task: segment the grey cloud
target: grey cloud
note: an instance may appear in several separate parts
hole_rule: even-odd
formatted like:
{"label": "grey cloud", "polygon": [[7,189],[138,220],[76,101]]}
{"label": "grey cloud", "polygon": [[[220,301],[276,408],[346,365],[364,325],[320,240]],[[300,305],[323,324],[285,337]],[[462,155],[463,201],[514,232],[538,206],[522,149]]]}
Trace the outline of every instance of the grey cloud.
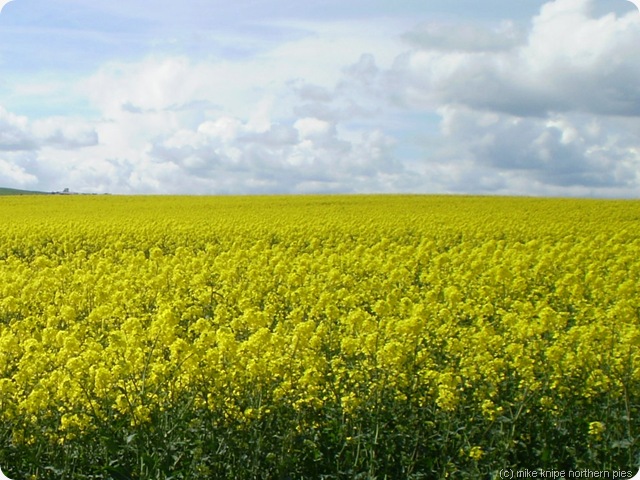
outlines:
{"label": "grey cloud", "polygon": [[545,4],[533,22],[524,42],[519,35],[490,35],[485,38],[474,27],[448,28],[428,25],[406,35],[412,38],[421,38],[421,46],[399,57],[388,75],[396,81],[393,95],[404,106],[434,107],[444,104],[461,104],[475,109],[502,112],[522,116],[543,116],[549,112],[586,112],[608,115],[640,115],[640,85],[636,82],[640,75],[640,23],[637,19],[607,15],[595,18],[586,7],[591,1],[556,0]]}
{"label": "grey cloud", "polygon": [[99,142],[97,132],[93,128],[69,122],[68,119],[52,118],[30,122],[25,118],[9,113],[0,106],[0,151],[34,151],[46,146],[58,149],[75,149],[95,145]]}
{"label": "grey cloud", "polygon": [[242,143],[249,144],[255,143],[271,147],[278,147],[290,145],[294,145],[299,142],[298,132],[293,127],[280,124],[274,124],[266,132],[254,133],[249,133],[244,135],[239,139]]}
{"label": "grey cloud", "polygon": [[38,146],[34,139],[28,134],[15,127],[10,127],[8,128],[0,124],[0,151],[27,151],[36,149]]}
{"label": "grey cloud", "polygon": [[552,119],[520,118],[502,114],[488,114],[467,109],[449,107],[444,113],[445,134],[449,144],[456,145],[459,157],[468,159],[477,167],[483,167],[488,171],[499,172],[508,176],[523,176],[542,185],[554,187],[587,187],[595,189],[612,188],[638,189],[639,185],[640,158],[629,150],[635,140],[629,131],[625,132],[624,138],[613,138],[622,134],[618,125],[602,120],[602,124],[596,133],[588,118],[577,115],[565,115]]}
{"label": "grey cloud", "polygon": [[408,53],[397,58],[393,67],[388,75],[393,78],[396,88],[388,92],[393,102],[406,108],[435,108],[444,104],[461,104],[476,109],[502,112],[525,116],[544,116],[551,105],[555,111],[569,109],[568,99],[562,98],[556,102],[547,78],[537,79],[528,78],[522,67],[512,65],[511,57],[501,54],[483,55],[433,52]]}
{"label": "grey cloud", "polygon": [[505,23],[494,29],[468,24],[422,23],[402,36],[409,44],[416,48],[430,50],[460,51],[475,52],[485,52],[509,50],[525,42],[526,35],[511,23]]}
{"label": "grey cloud", "polygon": [[0,151],[25,151],[37,149],[37,143],[30,132],[26,118],[19,117],[8,112],[0,105]]}
{"label": "grey cloud", "polygon": [[175,147],[165,145],[159,143],[153,145],[149,152],[150,157],[153,163],[160,164],[168,163],[177,166],[180,170],[188,175],[192,175],[204,177],[211,176],[212,172],[220,170],[233,170],[237,168],[221,149],[217,148],[213,145],[204,145],[197,147],[186,145]]}
{"label": "grey cloud", "polygon": [[121,107],[123,111],[124,111],[135,114],[141,114],[146,112],[147,110],[144,109],[130,102],[125,102],[127,103],[123,103]]}
{"label": "grey cloud", "polygon": [[82,131],[74,135],[70,135],[62,130],[56,130],[50,135],[42,139],[41,144],[63,150],[70,150],[97,145],[99,141],[98,135],[95,130],[88,130]]}
{"label": "grey cloud", "polygon": [[298,97],[304,101],[319,102],[330,102],[333,97],[331,92],[327,88],[316,85],[310,84],[299,79],[289,83],[290,88],[298,95]]}
{"label": "grey cloud", "polygon": [[349,77],[356,79],[359,83],[367,85],[372,85],[378,77],[380,70],[376,64],[375,57],[371,54],[362,54],[358,62],[347,67],[342,71]]}
{"label": "grey cloud", "polygon": [[299,81],[290,86],[297,100],[292,112],[299,117],[313,117],[333,122],[347,122],[356,119],[369,119],[381,115],[386,107],[390,105],[390,93],[393,88],[390,76],[376,65],[375,57],[371,54],[365,53],[354,63],[343,68],[341,80],[331,89]]}
{"label": "grey cloud", "polygon": [[[394,141],[381,131],[372,132],[350,140],[341,137],[334,124],[315,118],[299,119],[295,124],[273,124],[269,130],[262,132],[252,131],[248,123],[244,123],[233,137],[221,137],[219,132],[202,128],[190,138],[184,131],[177,137],[170,137],[157,141],[149,151],[150,158],[159,164],[170,163],[179,169],[174,173],[174,179],[186,182],[190,179],[207,191],[224,192],[228,190],[249,192],[307,192],[352,191],[372,189],[375,184],[382,186],[393,176],[399,177],[405,174],[402,166],[394,157]],[[188,144],[181,142],[180,138],[190,139]]]}
{"label": "grey cloud", "polygon": [[[176,112],[183,112],[196,111],[200,112],[209,111],[215,111],[220,110],[220,106],[208,100],[194,100],[181,104],[173,104],[168,106],[164,110]],[[129,101],[127,101],[121,105],[121,110],[130,113],[137,114],[152,113],[156,113],[160,110],[153,108],[144,108]]]}

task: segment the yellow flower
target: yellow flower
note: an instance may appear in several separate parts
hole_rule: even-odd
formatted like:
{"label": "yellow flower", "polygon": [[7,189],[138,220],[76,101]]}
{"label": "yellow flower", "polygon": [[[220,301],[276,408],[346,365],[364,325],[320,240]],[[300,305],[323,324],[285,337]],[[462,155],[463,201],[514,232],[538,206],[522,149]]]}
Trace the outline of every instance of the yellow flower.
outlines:
{"label": "yellow flower", "polygon": [[588,434],[596,440],[598,441],[602,440],[602,436],[606,429],[606,425],[602,422],[598,421],[594,421],[589,423]]}
{"label": "yellow flower", "polygon": [[470,449],[468,456],[472,459],[476,461],[478,461],[483,457],[484,453],[483,449],[479,446],[475,446]]}
{"label": "yellow flower", "polygon": [[503,408],[495,405],[493,401],[489,399],[483,401],[481,408],[484,415],[488,420],[492,421],[496,420],[497,417],[503,413]]}

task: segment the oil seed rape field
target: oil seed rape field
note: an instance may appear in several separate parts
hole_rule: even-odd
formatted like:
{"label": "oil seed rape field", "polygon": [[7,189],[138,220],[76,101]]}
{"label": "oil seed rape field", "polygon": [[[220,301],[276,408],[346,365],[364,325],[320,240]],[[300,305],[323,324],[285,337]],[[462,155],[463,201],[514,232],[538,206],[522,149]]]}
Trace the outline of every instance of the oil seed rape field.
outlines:
{"label": "oil seed rape field", "polygon": [[640,201],[421,196],[173,197],[44,196],[0,198],[0,466],[11,479],[250,479],[497,478],[501,468],[636,470],[640,459]]}

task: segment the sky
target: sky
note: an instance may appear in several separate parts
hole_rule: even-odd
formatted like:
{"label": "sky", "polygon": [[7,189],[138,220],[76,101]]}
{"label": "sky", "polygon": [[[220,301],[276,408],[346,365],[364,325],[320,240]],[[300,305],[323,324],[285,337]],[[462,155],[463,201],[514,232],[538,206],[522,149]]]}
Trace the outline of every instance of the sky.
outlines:
{"label": "sky", "polygon": [[631,198],[640,198],[640,11],[627,0],[348,0],[182,0],[127,0],[12,0],[0,12],[0,187],[34,190],[124,194],[423,193]]}

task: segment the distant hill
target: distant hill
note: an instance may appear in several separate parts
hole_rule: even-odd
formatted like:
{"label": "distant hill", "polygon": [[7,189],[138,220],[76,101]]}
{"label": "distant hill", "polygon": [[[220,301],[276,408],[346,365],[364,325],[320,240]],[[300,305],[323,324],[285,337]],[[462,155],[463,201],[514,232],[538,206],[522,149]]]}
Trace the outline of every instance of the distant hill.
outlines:
{"label": "distant hill", "polygon": [[13,195],[41,195],[48,194],[48,192],[36,191],[24,190],[9,188],[0,187],[0,196]]}

